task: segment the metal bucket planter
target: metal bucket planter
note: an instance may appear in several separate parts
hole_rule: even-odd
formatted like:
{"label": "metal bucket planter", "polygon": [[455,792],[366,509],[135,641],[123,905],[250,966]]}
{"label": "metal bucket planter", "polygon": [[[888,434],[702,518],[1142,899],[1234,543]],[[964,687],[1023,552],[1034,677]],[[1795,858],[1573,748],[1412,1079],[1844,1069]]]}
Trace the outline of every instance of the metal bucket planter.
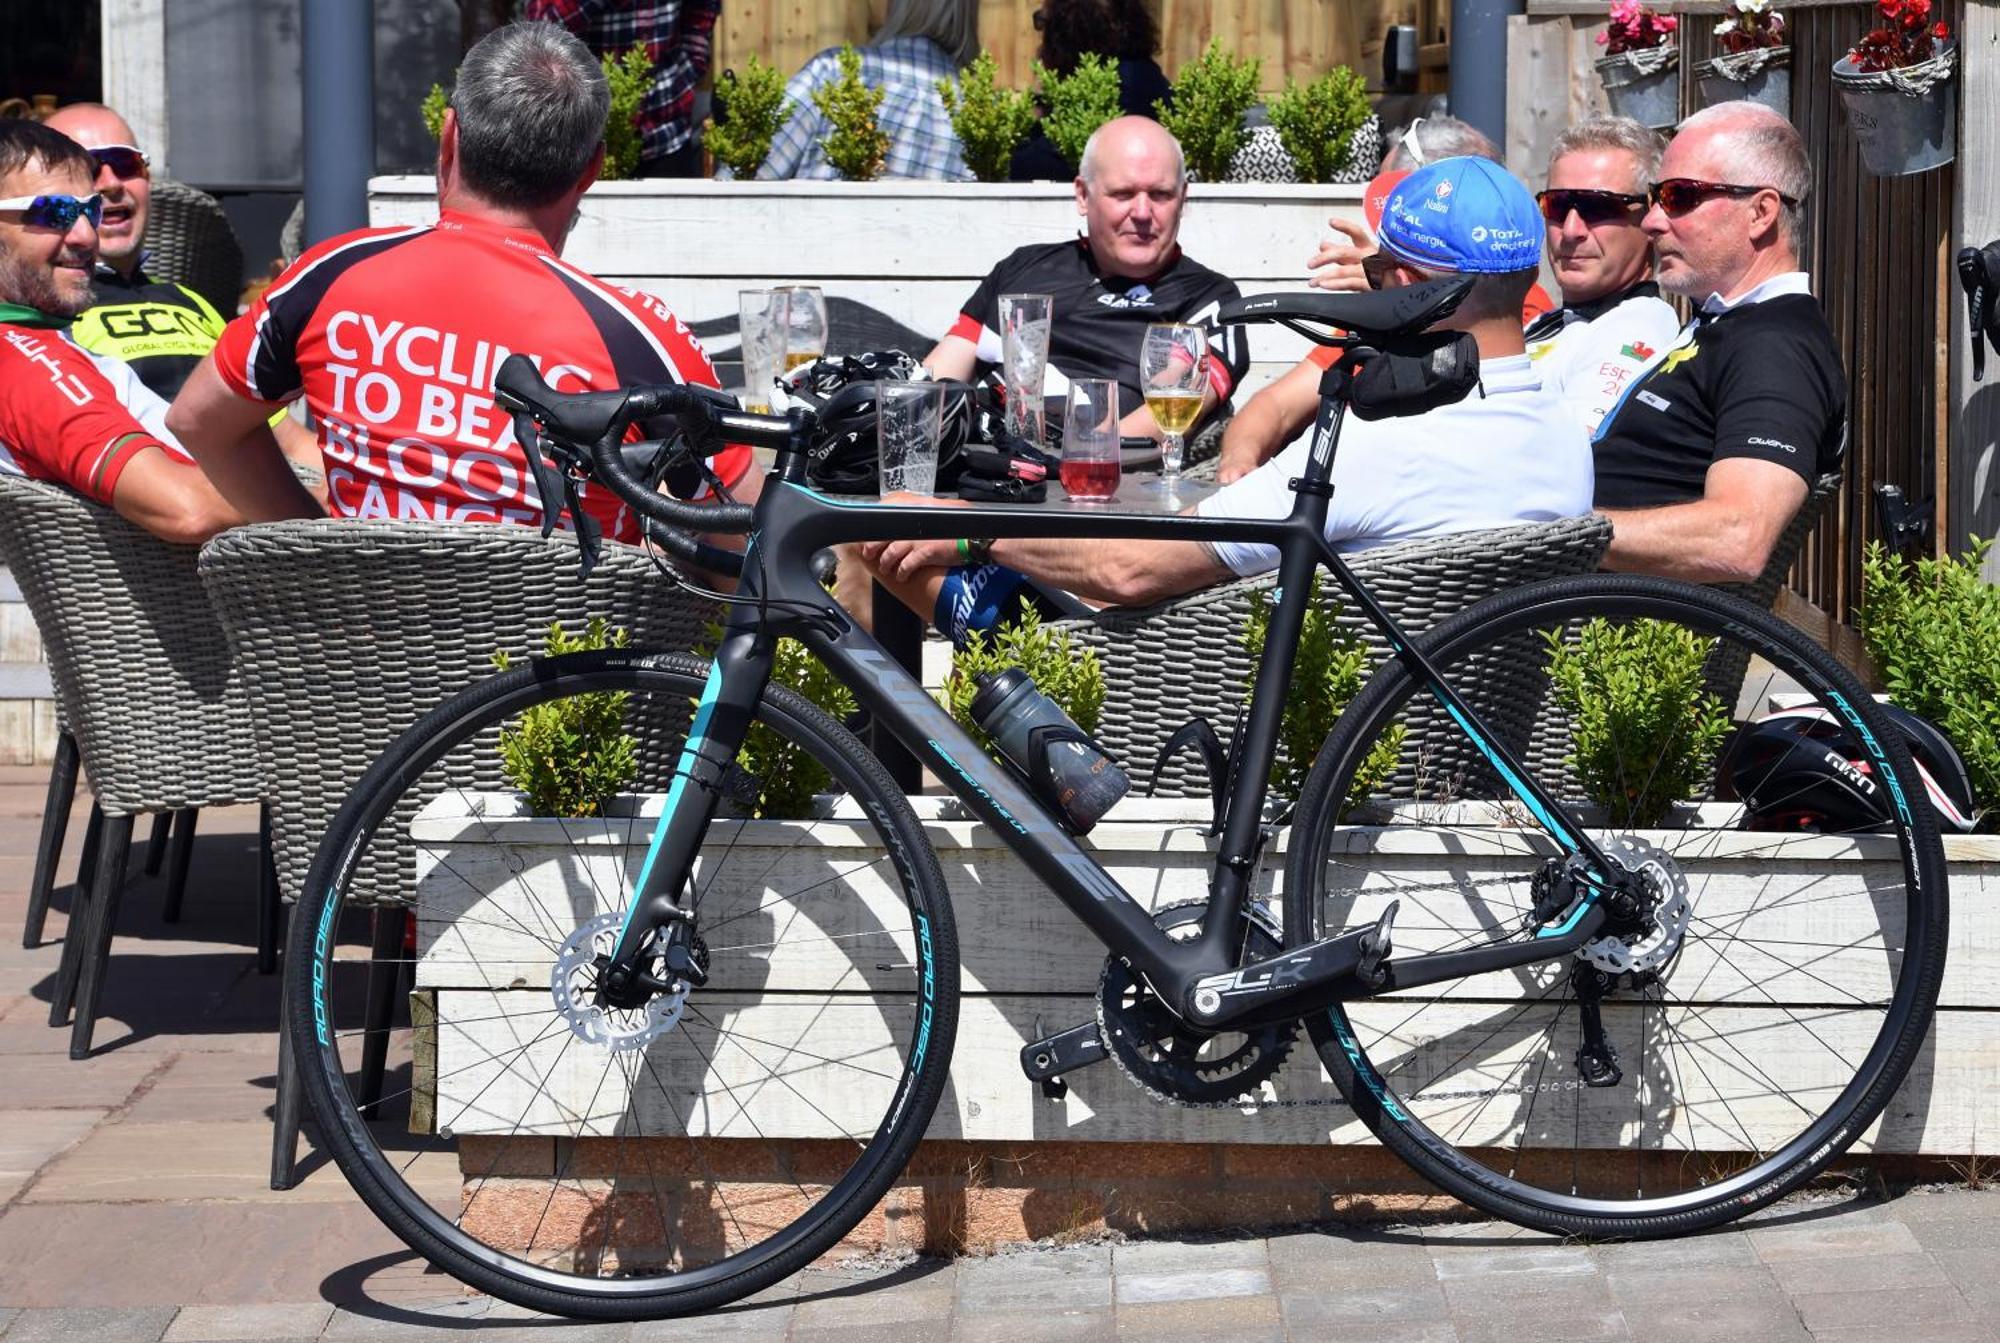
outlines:
{"label": "metal bucket planter", "polygon": [[1740,99],[1761,103],[1789,118],[1791,97],[1790,68],[1791,47],[1760,47],[1733,54],[1721,54],[1696,66],[1704,106]]}
{"label": "metal bucket planter", "polygon": [[1671,128],[1679,119],[1678,106],[1677,45],[1670,43],[1658,47],[1624,52],[1597,60],[1595,66],[1613,112],[1633,119],[1648,127],[1659,129]]}
{"label": "metal bucket planter", "polygon": [[1833,81],[1845,105],[1848,120],[1856,135],[1863,166],[1872,175],[1890,177],[1918,174],[1941,166],[1955,158],[1956,89],[1955,72],[1956,42],[1940,42],[1932,59],[1921,64],[1887,72],[1865,73],[1855,70],[1850,59],[1844,56],[1833,68]]}

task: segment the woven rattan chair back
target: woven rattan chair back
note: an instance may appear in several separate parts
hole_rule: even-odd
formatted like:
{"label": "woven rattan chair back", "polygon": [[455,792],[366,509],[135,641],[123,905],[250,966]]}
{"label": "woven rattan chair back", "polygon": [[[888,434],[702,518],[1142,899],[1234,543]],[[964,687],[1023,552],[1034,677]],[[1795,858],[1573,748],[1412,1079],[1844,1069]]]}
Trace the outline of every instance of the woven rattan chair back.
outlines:
{"label": "woven rattan chair back", "polygon": [[207,194],[182,182],[155,178],[151,191],[151,211],[145,240],[148,248],[147,270],[154,278],[179,283],[199,293],[213,304],[225,319],[235,316],[243,282],[245,261],[243,249],[220,203]]}
{"label": "woven rattan chair back", "polygon": [[[637,548],[609,544],[588,580],[578,580],[575,538],[517,526],[321,519],[241,528],[214,539],[202,552],[201,572],[243,665],[271,809],[274,852],[282,896],[295,900],[327,824],[365,769],[405,730],[444,699],[494,672],[493,654],[502,649],[518,659],[540,654],[551,621],[575,634],[595,615],[628,632],[633,647],[685,651],[699,643],[717,612],[711,604],[684,594]],[[410,887],[411,853],[377,844],[383,871],[364,874],[351,898],[355,905],[400,898]],[[450,779],[452,787],[502,788],[497,748],[478,752],[478,771]],[[409,816],[398,816],[388,833],[407,834]]]}
{"label": "woven rattan chair back", "polygon": [[262,794],[244,692],[225,636],[196,573],[196,548],[163,542],[107,509],[58,486],[0,474],[0,548],[41,631],[62,720],[75,737],[84,768],[107,816],[257,801]]}
{"label": "woven rattan chair back", "polygon": [[[1089,619],[1061,622],[1075,641],[1098,652],[1106,677],[1106,699],[1097,739],[1144,778],[1165,739],[1189,717],[1204,715],[1226,735],[1236,720],[1254,667],[1243,640],[1253,592],[1270,590],[1275,578],[1265,576],[1222,585],[1148,608],[1106,610]],[[1594,570],[1610,538],[1610,524],[1595,516],[1467,533],[1371,550],[1349,557],[1350,566],[1407,633],[1419,633],[1483,597],[1536,580]],[[1506,661],[1461,688],[1503,736],[1511,738],[1526,726],[1545,689],[1538,663]],[[1423,746],[1425,768],[1464,767],[1458,733],[1443,723],[1429,724],[1420,709],[1407,758]],[[1205,794],[1207,781],[1190,754],[1183,754],[1161,771],[1157,791],[1165,796]],[[1368,643],[1370,666],[1380,665],[1389,651],[1359,613],[1343,610],[1338,623]],[[1395,787],[1404,792],[1415,784],[1414,770],[1406,767]],[[1341,596],[1328,585],[1321,597],[1332,604]]]}

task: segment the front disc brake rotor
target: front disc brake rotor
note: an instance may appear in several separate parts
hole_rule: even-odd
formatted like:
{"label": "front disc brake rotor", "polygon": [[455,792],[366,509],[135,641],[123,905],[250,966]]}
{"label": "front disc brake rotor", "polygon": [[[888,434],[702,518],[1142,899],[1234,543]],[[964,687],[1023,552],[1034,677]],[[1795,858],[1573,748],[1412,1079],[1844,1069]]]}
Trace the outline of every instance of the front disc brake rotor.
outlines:
{"label": "front disc brake rotor", "polygon": [[551,977],[551,991],[556,1009],[578,1039],[619,1052],[642,1048],[672,1028],[681,1017],[689,990],[686,981],[675,979],[673,991],[658,995],[636,1009],[602,1008],[596,1000],[602,964],[615,950],[624,925],[625,914],[615,911],[598,915],[578,927],[562,944]]}

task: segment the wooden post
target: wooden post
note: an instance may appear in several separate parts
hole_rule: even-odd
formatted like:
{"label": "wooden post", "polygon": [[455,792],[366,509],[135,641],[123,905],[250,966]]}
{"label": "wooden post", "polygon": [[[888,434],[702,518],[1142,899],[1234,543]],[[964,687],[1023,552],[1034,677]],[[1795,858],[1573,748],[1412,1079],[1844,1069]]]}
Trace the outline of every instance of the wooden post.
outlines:
{"label": "wooden post", "polygon": [[101,50],[103,102],[120,113],[132,128],[139,146],[148,154],[155,176],[170,176],[166,62],[165,0],[103,0],[101,16]]}
{"label": "wooden post", "polygon": [[[2000,0],[1966,0],[1960,24],[1960,115],[1957,174],[1958,194],[1952,247],[1979,246],[2000,237],[2000,63]],[[1970,341],[1964,292],[1953,279],[1950,313],[1951,379],[1955,418],[1944,485],[1949,487],[1949,553],[1958,553],[1971,535],[1991,537],[2000,532],[2000,361],[1990,349],[1986,381],[1974,383],[1970,374]],[[1988,557],[1984,571],[1987,580],[2000,582],[2000,548]]]}

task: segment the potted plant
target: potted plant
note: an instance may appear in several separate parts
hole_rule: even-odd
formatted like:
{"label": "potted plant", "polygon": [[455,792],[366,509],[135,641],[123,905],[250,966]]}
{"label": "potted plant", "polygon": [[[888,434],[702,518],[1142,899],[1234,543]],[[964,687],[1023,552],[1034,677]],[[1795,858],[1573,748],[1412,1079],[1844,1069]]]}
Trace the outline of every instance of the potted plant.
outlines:
{"label": "potted plant", "polygon": [[1789,117],[1790,106],[1789,64],[1791,52],[1784,16],[1771,7],[1770,0],[1732,0],[1727,16],[1714,27],[1722,51],[1696,68],[1705,104],[1741,99],[1760,102]]}
{"label": "potted plant", "polygon": [[1928,171],[1955,157],[1956,86],[1953,78],[1957,47],[1947,23],[1933,18],[1932,0],[1876,0],[1879,25],[1864,36],[1833,68],[1833,79],[1857,136],[1863,167],[1876,176],[1902,176]]}
{"label": "potted plant", "polygon": [[716,114],[704,125],[704,144],[718,165],[717,175],[743,180],[753,179],[770,150],[771,143],[791,114],[784,95],[785,75],[752,54],[742,72],[726,69],[716,81],[714,96]]}
{"label": "potted plant", "polygon": [[1678,121],[1677,18],[1660,14],[1639,0],[1615,0],[1611,7],[1608,31],[1598,35],[1597,42],[1606,47],[1606,55],[1595,63],[1613,112],[1657,129],[1671,128]]}
{"label": "potted plant", "polygon": [[1379,166],[1381,139],[1363,77],[1349,67],[1337,66],[1304,86],[1288,78],[1282,92],[1269,103],[1269,126],[1257,128],[1252,136],[1276,138],[1285,173],[1264,175],[1246,170],[1245,158],[1257,150],[1256,138],[1237,156],[1237,180],[1274,180],[1319,183],[1367,181]]}
{"label": "potted plant", "polygon": [[937,81],[939,95],[961,144],[966,166],[980,182],[1004,182],[1008,180],[1011,157],[1034,123],[1033,97],[1027,92],[1000,88],[997,81],[997,63],[989,50],[983,52],[955,78]]}
{"label": "potted plant", "polygon": [[1195,181],[1224,181],[1246,137],[1245,115],[1256,101],[1261,63],[1255,58],[1236,60],[1223,50],[1221,38],[1214,38],[1201,56],[1183,65],[1175,79],[1170,97],[1155,102],[1158,119],[1177,139],[1185,151],[1188,169]]}

